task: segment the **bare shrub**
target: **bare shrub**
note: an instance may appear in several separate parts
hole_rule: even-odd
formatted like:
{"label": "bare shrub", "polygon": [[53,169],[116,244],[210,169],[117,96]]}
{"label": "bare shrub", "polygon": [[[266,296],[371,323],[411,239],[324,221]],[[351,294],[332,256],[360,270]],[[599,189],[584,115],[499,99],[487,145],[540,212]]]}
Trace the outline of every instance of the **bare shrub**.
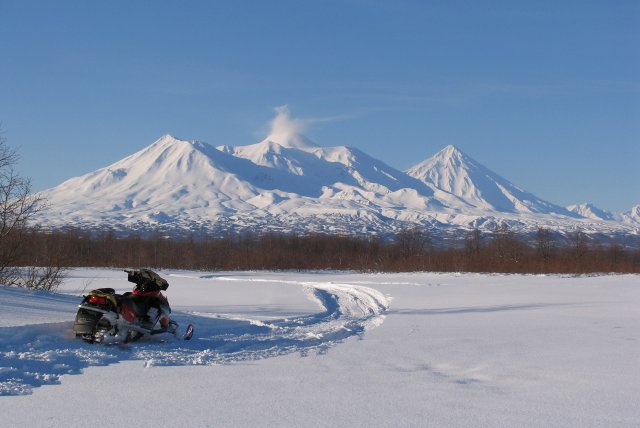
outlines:
{"label": "bare shrub", "polygon": [[29,179],[21,176],[15,171],[15,166],[18,160],[17,152],[6,145],[4,138],[0,134],[0,284],[32,287],[50,287],[57,286],[61,277],[58,273],[59,268],[52,266],[48,266],[43,270],[35,268],[25,277],[22,269],[17,268],[19,260],[23,256],[25,235],[28,231],[29,221],[38,213],[46,208],[46,204],[42,196],[31,194],[31,183]]}
{"label": "bare shrub", "polygon": [[64,280],[66,275],[67,268],[59,266],[50,266],[40,267],[30,266],[22,269],[20,278],[17,284],[18,286],[35,290],[49,291],[51,292],[56,291]]}

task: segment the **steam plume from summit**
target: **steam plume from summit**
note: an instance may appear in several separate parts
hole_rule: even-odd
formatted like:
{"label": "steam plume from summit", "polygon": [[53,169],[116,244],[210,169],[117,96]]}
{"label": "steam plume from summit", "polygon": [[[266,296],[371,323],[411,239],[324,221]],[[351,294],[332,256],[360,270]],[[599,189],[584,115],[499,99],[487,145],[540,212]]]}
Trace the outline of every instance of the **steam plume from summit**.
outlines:
{"label": "steam plume from summit", "polygon": [[284,105],[275,108],[276,116],[270,123],[270,133],[265,140],[271,141],[283,146],[299,148],[318,147],[316,144],[303,135],[310,127],[314,120],[312,119],[299,119],[291,117],[288,106]]}
{"label": "steam plume from summit", "polygon": [[292,118],[287,104],[275,108],[276,116],[270,123],[270,132],[265,140],[274,142],[283,146],[299,148],[314,148],[319,146],[304,135],[314,125],[320,123],[333,122],[350,118],[351,116],[345,115],[309,118]]}

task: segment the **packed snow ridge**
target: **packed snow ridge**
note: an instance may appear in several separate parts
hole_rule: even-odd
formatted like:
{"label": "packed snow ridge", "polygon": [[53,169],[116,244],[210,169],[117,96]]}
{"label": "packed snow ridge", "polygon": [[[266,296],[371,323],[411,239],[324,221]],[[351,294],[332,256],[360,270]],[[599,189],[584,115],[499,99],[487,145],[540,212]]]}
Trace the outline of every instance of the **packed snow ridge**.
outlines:
{"label": "packed snow ridge", "polygon": [[518,230],[534,231],[540,226],[562,231],[580,229],[587,232],[636,236],[640,233],[639,205],[626,213],[614,214],[586,205],[565,208],[546,201],[516,186],[471,158],[456,147],[448,146],[438,153],[404,172],[351,147],[321,147],[303,135],[304,124],[289,117],[287,110],[281,110],[272,123],[271,133],[264,140],[252,145],[214,147],[202,142],[181,140],[167,134],[145,148],[105,168],[68,180],[56,187],[42,192],[52,207],[38,218],[38,223],[51,228],[80,227],[104,229],[149,231],[162,230],[168,233],[241,231],[320,232],[349,234],[392,233],[403,228],[418,226],[444,231],[474,228],[490,230],[502,223]]}

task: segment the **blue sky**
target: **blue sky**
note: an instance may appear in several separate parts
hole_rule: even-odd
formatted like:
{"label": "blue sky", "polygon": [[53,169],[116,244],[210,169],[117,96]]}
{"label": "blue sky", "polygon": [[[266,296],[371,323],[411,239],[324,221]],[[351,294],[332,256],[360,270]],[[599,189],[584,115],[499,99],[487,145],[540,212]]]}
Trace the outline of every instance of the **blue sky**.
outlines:
{"label": "blue sky", "polygon": [[276,106],[287,105],[295,118],[332,118],[308,130],[308,136],[323,146],[346,145],[356,147],[399,169],[406,169],[451,143],[518,186],[559,205],[591,202],[606,210],[623,211],[640,202],[640,1],[362,1],[111,1],[107,2],[0,0],[0,119],[7,143],[21,151],[20,172],[31,177],[36,191],[109,164],[149,144],[165,133],[215,144],[248,145],[263,138]]}

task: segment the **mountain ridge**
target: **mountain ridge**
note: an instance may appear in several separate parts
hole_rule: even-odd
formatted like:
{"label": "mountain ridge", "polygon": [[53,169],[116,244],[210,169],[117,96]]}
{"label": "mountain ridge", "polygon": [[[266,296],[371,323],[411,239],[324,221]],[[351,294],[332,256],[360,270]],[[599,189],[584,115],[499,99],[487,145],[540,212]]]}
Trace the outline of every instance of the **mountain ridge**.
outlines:
{"label": "mountain ridge", "polygon": [[53,208],[36,220],[45,227],[58,228],[74,225],[78,227],[210,232],[253,230],[287,232],[366,233],[387,234],[404,228],[417,226],[441,230],[478,228],[490,230],[500,224],[507,224],[515,229],[532,231],[539,227],[549,227],[559,231],[579,228],[592,233],[638,233],[640,218],[635,210],[610,220],[589,218],[546,201],[516,186],[477,162],[452,145],[404,172],[400,171],[358,149],[344,146],[323,147],[295,132],[272,134],[258,143],[245,146],[212,146],[203,142],[181,140],[167,134],[146,147],[110,165],[79,177],[74,177],[53,188],[42,192]]}
{"label": "mountain ridge", "polygon": [[532,194],[518,187],[471,158],[455,146],[449,145],[433,156],[407,170],[407,174],[459,197],[471,206],[494,211],[513,213],[530,213],[555,214],[571,216],[570,212],[564,208],[543,200]]}
{"label": "mountain ridge", "polygon": [[606,210],[601,209],[597,207],[591,203],[582,203],[584,204],[579,204],[567,206],[567,210],[575,213],[585,218],[589,218],[597,220],[609,220],[614,221],[619,220],[619,214],[618,216]]}

